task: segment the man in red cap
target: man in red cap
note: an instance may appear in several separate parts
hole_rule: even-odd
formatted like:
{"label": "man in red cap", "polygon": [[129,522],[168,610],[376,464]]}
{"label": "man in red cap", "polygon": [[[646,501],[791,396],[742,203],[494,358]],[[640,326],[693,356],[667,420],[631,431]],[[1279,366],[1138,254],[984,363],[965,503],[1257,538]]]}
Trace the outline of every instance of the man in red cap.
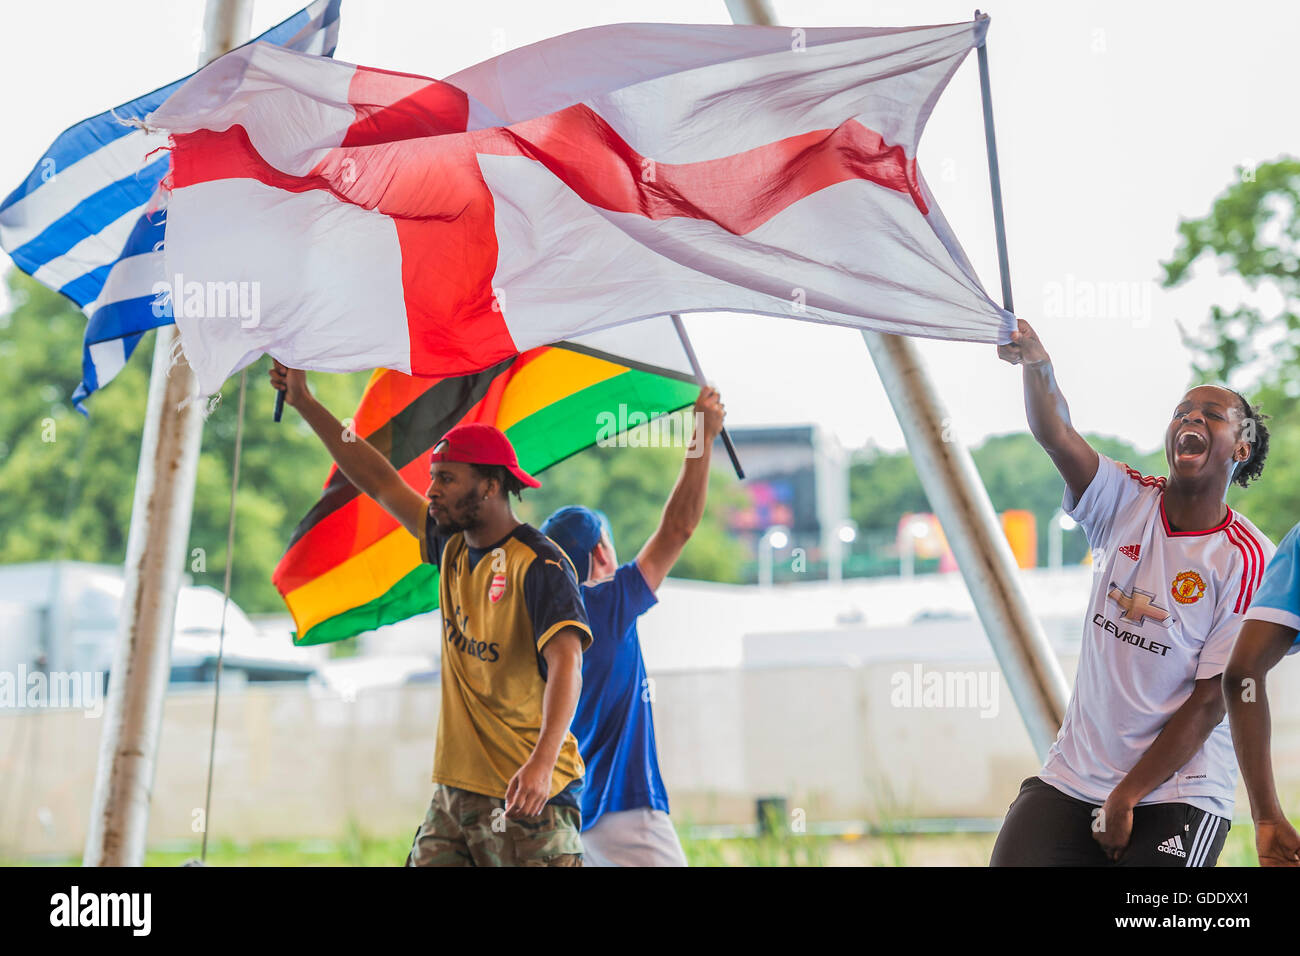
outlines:
{"label": "man in red cap", "polygon": [[515,517],[508,498],[541,483],[521,469],[509,440],[496,427],[480,424],[459,425],[447,433],[433,449],[427,493],[415,492],[379,451],[347,429],[308,391],[304,373],[273,363],[270,380],[320,437],[347,478],[397,519],[418,540],[423,561],[439,565],[443,639],[440,712],[433,777],[434,797],[408,857],[409,865],[582,865],[580,798],[584,768],[570,725],[581,690],[581,656],[592,640],[572,563],[552,541]]}

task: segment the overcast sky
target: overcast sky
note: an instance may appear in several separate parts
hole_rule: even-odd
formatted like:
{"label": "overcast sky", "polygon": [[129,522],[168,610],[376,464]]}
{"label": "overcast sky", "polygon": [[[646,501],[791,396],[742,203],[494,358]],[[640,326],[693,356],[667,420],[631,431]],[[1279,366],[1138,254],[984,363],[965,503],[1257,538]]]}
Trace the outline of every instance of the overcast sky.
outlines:
{"label": "overcast sky", "polygon": [[[1300,34],[1300,5],[1271,3],[1053,3],[995,0],[988,40],[1016,313],[1036,326],[1053,357],[1077,427],[1123,437],[1146,449],[1154,448],[1191,372],[1176,323],[1195,330],[1214,302],[1233,303],[1246,292],[1207,263],[1187,287],[1159,290],[1160,261],[1172,254],[1179,218],[1202,215],[1235,175],[1235,169],[1300,151],[1300,112],[1295,108],[1294,38]],[[0,77],[7,113],[0,159],[0,196],[17,185],[66,126],[192,72],[198,52],[204,0],[44,0],[40,5],[0,0]],[[858,333],[773,318],[720,315],[687,317],[702,363],[724,393],[731,424],[822,422],[852,448],[871,440],[886,448],[903,447],[902,435]],[[464,4],[410,0],[343,0],[338,58],[352,62],[440,77],[511,48],[590,25],[629,21],[728,22],[723,0],[565,0],[561,4],[488,0]],[[920,167],[992,297],[1000,297],[976,63],[973,51],[933,113],[919,151]],[[1018,370],[997,361],[992,347],[921,341],[920,348],[958,436],[968,442],[1025,427]],[[970,20],[972,2],[793,0],[774,4],[781,23],[796,26],[929,24]],[[304,0],[255,0],[253,35],[301,8]]]}

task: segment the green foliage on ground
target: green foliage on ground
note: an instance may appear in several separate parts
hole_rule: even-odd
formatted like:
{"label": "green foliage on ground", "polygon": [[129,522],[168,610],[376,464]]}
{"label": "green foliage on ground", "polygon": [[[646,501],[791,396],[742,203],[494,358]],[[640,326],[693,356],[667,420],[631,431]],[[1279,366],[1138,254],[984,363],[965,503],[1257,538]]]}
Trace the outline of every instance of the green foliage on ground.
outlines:
{"label": "green foliage on ground", "polygon": [[[691,835],[689,828],[679,826],[679,835],[690,866],[953,866],[986,867],[996,838],[996,832],[865,835],[871,829],[864,823],[862,835],[826,836],[793,833],[725,838]],[[410,846],[410,834],[378,836],[369,834],[354,820],[336,838],[246,841],[219,839],[209,843],[207,866],[402,866]],[[1232,825],[1217,864],[1221,867],[1258,867],[1252,825],[1244,822]],[[152,848],[144,861],[149,866],[179,866],[199,856],[198,839],[192,844]],[[0,867],[31,865],[77,866],[80,857],[25,859],[0,857]]]}

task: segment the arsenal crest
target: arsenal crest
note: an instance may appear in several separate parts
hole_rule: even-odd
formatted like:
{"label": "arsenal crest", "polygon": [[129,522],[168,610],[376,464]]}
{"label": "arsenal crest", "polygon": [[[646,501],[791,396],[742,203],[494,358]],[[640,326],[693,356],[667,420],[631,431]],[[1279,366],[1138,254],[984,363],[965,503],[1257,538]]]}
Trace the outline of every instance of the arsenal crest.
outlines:
{"label": "arsenal crest", "polygon": [[499,601],[505,593],[506,587],[506,575],[502,573],[495,573],[492,579],[489,590],[489,598],[491,602],[495,603]]}
{"label": "arsenal crest", "polygon": [[1171,586],[1171,595],[1175,600],[1184,605],[1193,604],[1203,596],[1207,588],[1206,583],[1196,571],[1183,571],[1176,575]]}

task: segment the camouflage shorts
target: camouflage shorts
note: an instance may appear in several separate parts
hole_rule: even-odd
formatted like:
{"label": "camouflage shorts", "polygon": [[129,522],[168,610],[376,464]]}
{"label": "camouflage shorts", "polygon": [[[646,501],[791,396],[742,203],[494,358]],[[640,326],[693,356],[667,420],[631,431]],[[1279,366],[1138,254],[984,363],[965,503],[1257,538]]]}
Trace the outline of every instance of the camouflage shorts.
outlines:
{"label": "camouflage shorts", "polygon": [[411,866],[582,866],[582,846],[580,836],[581,814],[578,808],[546,805],[539,816],[532,818],[506,818],[503,799],[477,794],[435,783],[433,798],[423,823],[417,831],[406,865]]}

